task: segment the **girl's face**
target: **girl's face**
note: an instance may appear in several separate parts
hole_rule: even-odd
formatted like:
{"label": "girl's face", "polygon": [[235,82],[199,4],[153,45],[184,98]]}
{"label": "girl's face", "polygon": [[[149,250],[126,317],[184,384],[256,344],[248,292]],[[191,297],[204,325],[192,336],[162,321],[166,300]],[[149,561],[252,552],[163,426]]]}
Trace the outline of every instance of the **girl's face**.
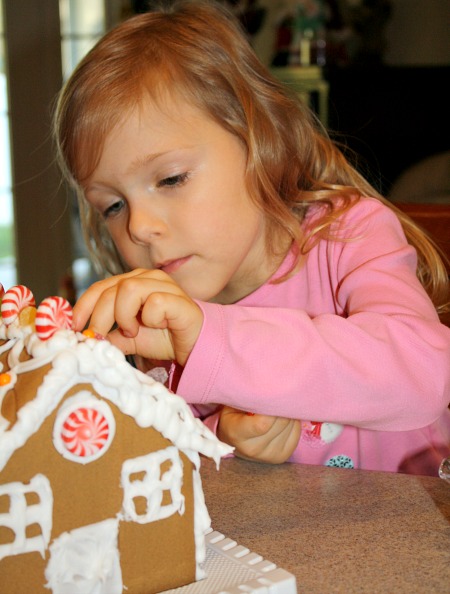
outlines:
{"label": "girl's face", "polygon": [[221,303],[233,303],[256,289],[274,272],[276,265],[266,249],[264,216],[249,197],[245,183],[246,151],[240,141],[197,109],[182,100],[169,101],[163,110],[148,100],[146,107],[132,113],[107,136],[99,164],[85,186],[86,198],[101,214],[120,254],[130,268],[163,269],[193,298]]}

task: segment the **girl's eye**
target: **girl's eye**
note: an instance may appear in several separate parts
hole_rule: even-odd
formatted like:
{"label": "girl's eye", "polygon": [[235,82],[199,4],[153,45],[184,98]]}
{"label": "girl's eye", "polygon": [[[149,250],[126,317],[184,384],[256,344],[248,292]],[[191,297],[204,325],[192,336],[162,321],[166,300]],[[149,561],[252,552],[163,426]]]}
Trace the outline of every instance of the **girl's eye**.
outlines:
{"label": "girl's eye", "polygon": [[158,188],[165,187],[174,187],[179,186],[185,183],[188,178],[188,173],[182,173],[184,174],[180,174],[168,177],[161,180],[157,185]]}
{"label": "girl's eye", "polygon": [[120,212],[123,207],[124,204],[122,200],[119,200],[104,210],[102,213],[104,219],[107,219],[112,216]]}

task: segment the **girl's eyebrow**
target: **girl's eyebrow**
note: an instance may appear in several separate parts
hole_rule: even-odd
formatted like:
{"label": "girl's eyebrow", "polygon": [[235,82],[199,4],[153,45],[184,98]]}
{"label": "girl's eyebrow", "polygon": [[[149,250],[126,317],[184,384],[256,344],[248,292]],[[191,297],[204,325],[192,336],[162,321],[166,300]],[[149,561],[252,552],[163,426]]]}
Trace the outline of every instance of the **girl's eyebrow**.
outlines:
{"label": "girl's eyebrow", "polygon": [[141,157],[136,158],[130,165],[126,172],[128,174],[133,173],[141,168],[151,163],[157,159],[161,157],[169,155],[172,153],[181,153],[187,150],[194,148],[194,145],[187,145],[185,146],[179,147],[162,151],[155,153],[150,153]]}
{"label": "girl's eyebrow", "polygon": [[166,152],[162,152],[149,154],[142,157],[139,157],[132,162],[126,172],[127,174],[132,173],[141,168],[147,165],[155,160],[160,157],[167,154],[172,151],[168,151]]}
{"label": "girl's eyebrow", "polygon": [[[189,145],[174,149],[170,149],[166,151],[163,151],[155,153],[150,153],[146,155],[139,157],[132,161],[126,171],[127,175],[133,173],[141,168],[146,166],[161,157],[168,155],[172,153],[177,153],[185,151],[194,147]],[[88,192],[94,190],[96,190],[100,188],[109,187],[108,182],[104,182],[101,180],[97,181],[93,181],[84,187],[84,192]]]}
{"label": "girl's eyebrow", "polygon": [[[131,174],[152,162],[156,159],[162,156],[171,152],[170,150],[166,152],[162,152],[151,154],[136,158],[129,166],[126,171],[126,175]],[[93,191],[107,187],[109,187],[108,183],[101,180],[97,181],[94,181],[85,186],[84,191],[85,192]]]}

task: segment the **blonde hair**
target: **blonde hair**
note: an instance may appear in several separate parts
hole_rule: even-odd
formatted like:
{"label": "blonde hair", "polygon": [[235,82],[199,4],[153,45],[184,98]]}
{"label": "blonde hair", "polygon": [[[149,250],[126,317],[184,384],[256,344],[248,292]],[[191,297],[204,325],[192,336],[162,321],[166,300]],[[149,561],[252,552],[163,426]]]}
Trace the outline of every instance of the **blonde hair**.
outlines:
{"label": "blonde hair", "polygon": [[[107,134],[147,97],[162,104],[164,91],[179,93],[244,143],[248,154],[246,180],[249,193],[266,214],[272,234],[268,234],[268,242],[277,229],[289,235],[298,247],[298,262],[321,237],[330,237],[331,224],[362,196],[376,197],[396,211],[408,240],[418,251],[418,276],[438,309],[444,309],[448,302],[448,274],[434,244],[410,219],[382,197],[350,163],[336,144],[332,141],[311,111],[272,76],[256,56],[236,20],[222,5],[212,2],[180,0],[153,11],[130,18],[105,35],[80,63],[61,91],[54,118],[54,130],[59,161],[66,177],[76,189],[85,239],[95,261],[111,274],[122,272],[125,267],[99,215],[87,202],[83,193],[83,183],[96,169]],[[306,234],[299,223],[311,205],[319,203],[324,206],[324,215]]]}

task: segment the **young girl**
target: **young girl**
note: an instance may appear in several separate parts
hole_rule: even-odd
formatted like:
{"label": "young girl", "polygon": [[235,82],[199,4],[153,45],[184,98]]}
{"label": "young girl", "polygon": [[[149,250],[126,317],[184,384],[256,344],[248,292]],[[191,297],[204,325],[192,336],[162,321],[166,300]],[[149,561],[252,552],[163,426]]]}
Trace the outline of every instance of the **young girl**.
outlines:
{"label": "young girl", "polygon": [[89,288],[74,307],[74,328],[80,330],[87,324],[129,354],[134,354],[144,372],[159,360],[171,362],[170,384],[223,439],[235,446],[237,455],[268,462],[285,461],[437,475],[438,463],[450,452],[450,329],[439,322],[438,312],[448,306],[448,275],[431,242],[411,222],[384,200],[346,160],[307,108],[275,81],[256,57],[234,20],[222,7],[211,2],[182,2],[129,19],[107,34],[81,62],[61,93],[54,122],[60,160],[68,179],[77,188],[85,235],[93,255],[110,276]]}

